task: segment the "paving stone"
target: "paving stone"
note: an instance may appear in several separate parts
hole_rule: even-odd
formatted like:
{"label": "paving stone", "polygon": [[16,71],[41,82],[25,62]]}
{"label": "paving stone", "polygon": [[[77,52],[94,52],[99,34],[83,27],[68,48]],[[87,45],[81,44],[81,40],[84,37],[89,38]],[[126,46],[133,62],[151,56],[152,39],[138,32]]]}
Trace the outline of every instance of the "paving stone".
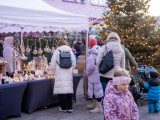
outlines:
{"label": "paving stone", "polygon": [[[23,111],[21,117],[10,117],[6,120],[104,120],[103,113],[93,114],[88,112],[90,111],[86,108],[87,105],[92,103],[92,100],[82,100],[83,98],[83,81],[81,80],[77,89],[77,102],[75,103],[73,103],[73,113],[69,113],[59,112],[58,109],[59,106],[57,105],[53,105],[49,106],[46,108],[41,108],[35,111],[31,114],[23,113]],[[148,112],[148,108],[147,101],[144,101],[144,102],[143,106],[138,106],[139,111],[140,115],[140,120],[160,120],[160,113],[149,114]]]}

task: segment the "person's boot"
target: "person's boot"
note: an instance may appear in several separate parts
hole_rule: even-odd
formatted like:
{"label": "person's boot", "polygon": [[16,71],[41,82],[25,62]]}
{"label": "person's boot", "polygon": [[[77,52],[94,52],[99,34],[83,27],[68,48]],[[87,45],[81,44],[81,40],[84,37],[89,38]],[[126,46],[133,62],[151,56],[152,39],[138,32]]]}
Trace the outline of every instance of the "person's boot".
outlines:
{"label": "person's boot", "polygon": [[90,109],[94,109],[96,106],[96,101],[97,100],[93,99],[93,103],[91,105],[87,105],[87,108]]}
{"label": "person's boot", "polygon": [[103,112],[102,106],[102,102],[100,102],[96,101],[96,107],[92,110],[89,111],[92,113],[98,113]]}

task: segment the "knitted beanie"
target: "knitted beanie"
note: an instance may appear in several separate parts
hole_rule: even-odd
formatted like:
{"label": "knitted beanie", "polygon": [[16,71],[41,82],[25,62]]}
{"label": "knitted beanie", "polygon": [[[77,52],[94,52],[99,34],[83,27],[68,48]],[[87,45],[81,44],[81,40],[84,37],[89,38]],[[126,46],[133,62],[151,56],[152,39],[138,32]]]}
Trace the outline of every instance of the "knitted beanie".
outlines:
{"label": "knitted beanie", "polygon": [[150,74],[151,78],[157,78],[158,77],[158,73],[154,71],[150,71]]}
{"label": "knitted beanie", "polygon": [[91,48],[95,45],[97,45],[97,43],[96,39],[93,38],[89,40],[89,45]]}
{"label": "knitted beanie", "polygon": [[128,84],[130,83],[131,79],[132,78],[124,76],[120,76],[118,77],[113,77],[113,85],[117,85]]}

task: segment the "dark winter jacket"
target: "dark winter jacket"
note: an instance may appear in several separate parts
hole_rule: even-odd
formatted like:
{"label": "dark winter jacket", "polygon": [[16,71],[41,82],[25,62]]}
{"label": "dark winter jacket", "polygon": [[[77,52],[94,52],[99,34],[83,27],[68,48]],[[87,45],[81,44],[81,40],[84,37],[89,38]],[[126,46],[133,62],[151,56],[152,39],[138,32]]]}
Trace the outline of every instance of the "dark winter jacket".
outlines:
{"label": "dark winter jacket", "polygon": [[147,84],[146,82],[145,88],[148,89],[148,100],[152,100],[155,101],[160,100],[160,80],[157,78],[150,78],[149,80],[148,78]]}
{"label": "dark winter jacket", "polygon": [[76,49],[76,56],[82,55],[83,49],[83,44],[79,43],[76,43],[74,46],[75,51]]}

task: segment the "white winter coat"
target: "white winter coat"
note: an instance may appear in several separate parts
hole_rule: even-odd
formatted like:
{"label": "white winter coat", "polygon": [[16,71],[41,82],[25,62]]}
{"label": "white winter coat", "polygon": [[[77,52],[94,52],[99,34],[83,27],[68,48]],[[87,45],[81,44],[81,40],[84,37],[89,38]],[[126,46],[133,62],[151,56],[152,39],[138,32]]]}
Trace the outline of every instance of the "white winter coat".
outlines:
{"label": "white winter coat", "polygon": [[[63,46],[58,47],[55,51],[53,55],[51,60],[51,64],[55,69],[55,81],[53,93],[56,94],[62,94],[73,93],[73,78],[72,74],[73,68],[74,70],[76,66],[76,62],[75,57],[73,53],[71,48],[70,47],[66,45],[61,45]],[[62,52],[70,52],[71,54],[72,63],[72,67],[70,68],[64,69],[66,68],[60,68],[60,66],[56,63],[58,62],[59,64],[59,56],[60,52],[57,50],[60,50]]]}
{"label": "white winter coat", "polygon": [[[121,46],[119,42],[114,40],[112,41],[107,42],[107,43],[106,45],[108,50],[106,51],[108,51],[112,50],[114,59],[114,68],[109,71],[108,72],[104,74],[100,74],[100,76],[107,78],[113,78],[113,74],[115,70],[115,69],[120,68],[125,68],[125,56],[124,51]],[[101,50],[98,54],[96,61],[97,66],[99,67],[100,64],[102,60],[105,55],[105,45],[103,45]]]}

